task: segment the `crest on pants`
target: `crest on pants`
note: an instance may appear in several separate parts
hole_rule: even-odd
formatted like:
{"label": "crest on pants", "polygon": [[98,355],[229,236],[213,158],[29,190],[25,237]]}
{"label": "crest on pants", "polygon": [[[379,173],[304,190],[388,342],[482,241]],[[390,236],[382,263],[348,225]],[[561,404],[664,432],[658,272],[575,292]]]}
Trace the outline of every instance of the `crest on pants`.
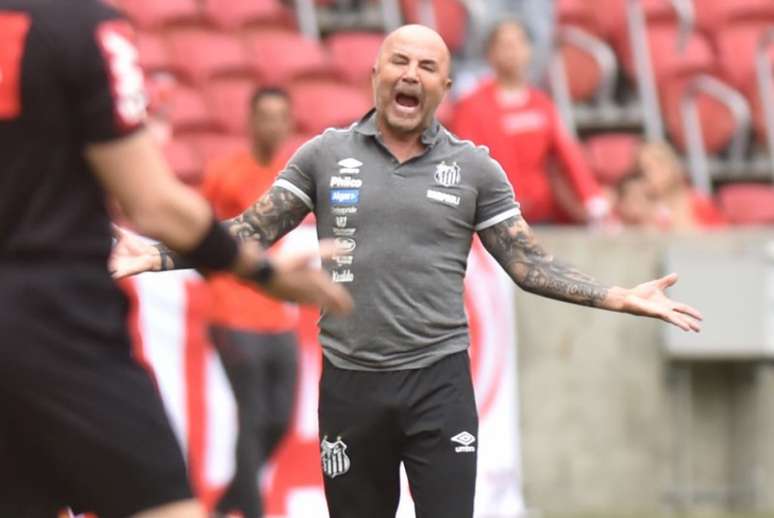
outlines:
{"label": "crest on pants", "polygon": [[346,453],[347,445],[342,441],[340,436],[333,442],[328,441],[326,435],[321,442],[321,460],[323,473],[332,479],[345,474],[349,471],[351,462]]}

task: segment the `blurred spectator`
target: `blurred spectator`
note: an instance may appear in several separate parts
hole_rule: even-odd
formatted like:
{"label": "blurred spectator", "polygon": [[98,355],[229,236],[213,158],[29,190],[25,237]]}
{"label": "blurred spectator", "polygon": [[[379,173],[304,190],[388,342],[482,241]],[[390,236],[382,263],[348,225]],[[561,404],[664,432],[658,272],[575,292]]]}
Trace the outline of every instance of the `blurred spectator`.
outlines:
{"label": "blurred spectator", "polygon": [[490,27],[496,24],[505,17],[523,20],[524,25],[531,35],[533,44],[533,58],[530,63],[528,72],[529,78],[534,84],[542,84],[549,62],[553,45],[555,26],[555,13],[554,0],[469,0],[468,3],[474,10],[478,8],[484,10],[482,17],[486,26]]}
{"label": "blurred spectator", "polygon": [[721,226],[726,223],[722,214],[711,199],[701,194],[690,186],[683,167],[674,150],[666,143],[646,143],[640,148],[637,158],[637,166],[656,200],[656,218],[660,227],[666,230],[687,230]]}
{"label": "blurred spectator", "polygon": [[[230,276],[212,276],[210,283],[213,299],[212,336],[233,388],[239,410],[239,433],[237,447],[237,471],[234,479],[218,506],[222,512],[239,511],[246,518],[263,516],[257,481],[260,469],[270,457],[288,428],[294,404],[298,362],[297,341],[294,331],[298,321],[297,308],[267,298]],[[252,147],[214,163],[207,169],[202,187],[203,194],[211,202],[217,218],[224,219],[239,215],[269,188],[289,157],[291,149],[284,149],[293,130],[290,100],[286,92],[279,89],[265,88],[256,90],[250,101],[249,131]]]}
{"label": "blurred spectator", "polygon": [[647,179],[637,170],[621,178],[616,187],[614,216],[617,222],[624,226],[629,226],[652,229],[658,229],[657,212],[658,206],[657,199]]}
{"label": "blurred spectator", "polygon": [[458,104],[453,125],[454,131],[461,137],[489,147],[491,154],[504,168],[521,204],[522,213],[530,224],[559,222],[566,218],[565,214],[573,212],[571,207],[561,207],[552,188],[549,172],[549,158],[557,158],[566,179],[584,207],[580,219],[585,222],[600,221],[607,216],[609,206],[600,188],[585,162],[579,145],[563,126],[555,106],[548,96],[528,84],[526,76],[532,49],[528,33],[519,21],[508,20],[500,23],[494,28],[487,41],[487,57],[494,74],[493,78],[485,80],[471,93],[463,98]]}

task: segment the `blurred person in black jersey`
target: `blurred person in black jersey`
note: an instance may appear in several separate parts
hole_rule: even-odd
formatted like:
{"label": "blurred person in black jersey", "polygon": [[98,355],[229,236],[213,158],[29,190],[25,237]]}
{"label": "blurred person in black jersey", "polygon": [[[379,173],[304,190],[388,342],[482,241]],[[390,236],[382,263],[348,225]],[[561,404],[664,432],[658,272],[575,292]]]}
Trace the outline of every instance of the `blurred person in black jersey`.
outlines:
{"label": "blurred person in black jersey", "polygon": [[[32,518],[56,516],[56,510],[66,506],[97,512],[100,518],[139,517],[200,517],[204,512],[192,496],[181,452],[165,416],[159,396],[147,372],[132,360],[125,323],[127,303],[108,272],[112,230],[105,206],[107,194],[115,197],[130,221],[140,232],[166,243],[201,270],[231,270],[260,285],[270,294],[302,302],[312,302],[343,311],[349,307],[348,295],[310,264],[313,252],[269,260],[257,246],[241,246],[214,219],[205,201],[174,179],[143,127],[145,104],[142,73],[137,67],[130,26],[110,7],[96,0],[0,0],[0,283],[0,513],[1,517]],[[161,253],[154,254],[157,263],[165,260]]]}
{"label": "blurred person in black jersey", "polygon": [[[319,323],[323,360],[318,406],[320,450],[327,504],[331,518],[394,518],[400,497],[399,466],[404,464],[418,518],[472,518],[475,492],[478,420],[468,357],[469,333],[463,302],[463,281],[474,232],[515,283],[527,291],[566,302],[661,319],[688,331],[699,331],[701,315],[689,306],[669,300],[664,291],[678,280],[674,274],[627,289],[603,284],[554,258],[541,247],[520,211],[504,171],[485,148],[458,139],[436,120],[435,111],[451,85],[449,52],[439,34],[424,26],[406,25],[387,36],[371,71],[375,108],[349,128],[329,129],[301,146],[266,194],[240,215],[225,222],[240,238],[270,245],[299,224],[310,211],[316,215],[318,237],[336,237],[343,247],[325,266],[335,281],[348,286],[357,306],[352,315],[342,318],[324,313]],[[155,250],[138,250],[137,261],[151,264]],[[137,272],[137,264],[116,265],[120,274]],[[178,259],[170,252],[169,266],[176,267]]]}

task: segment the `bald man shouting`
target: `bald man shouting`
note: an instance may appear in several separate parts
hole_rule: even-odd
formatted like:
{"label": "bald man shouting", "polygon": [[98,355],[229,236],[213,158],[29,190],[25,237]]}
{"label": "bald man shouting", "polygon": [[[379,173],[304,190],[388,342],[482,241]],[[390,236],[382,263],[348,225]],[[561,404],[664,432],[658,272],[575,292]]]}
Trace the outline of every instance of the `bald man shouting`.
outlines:
{"label": "bald man shouting", "polygon": [[[316,214],[318,237],[336,239],[339,253],[325,266],[335,280],[350,289],[357,309],[347,318],[323,313],[319,326],[324,362],[320,387],[319,418],[322,466],[330,518],[394,518],[399,499],[399,465],[405,464],[418,518],[472,518],[474,500],[478,422],[467,354],[469,335],[463,304],[463,281],[473,233],[477,231],[486,247],[519,286],[539,295],[577,304],[659,318],[687,330],[698,331],[701,316],[696,310],[668,299],[663,290],[677,280],[673,275],[629,289],[608,287],[556,260],[540,247],[523,218],[502,168],[480,147],[454,137],[434,117],[436,109],[451,85],[449,52],[439,35],[426,27],[409,24],[387,36],[373,69],[372,80],[375,108],[348,129],[330,129],[306,143],[289,162],[268,193],[243,214],[226,223],[240,239],[255,239],[267,247],[298,225],[311,210]],[[159,250],[149,250],[139,261],[144,269],[160,269]],[[168,264],[171,252],[163,248]]]}

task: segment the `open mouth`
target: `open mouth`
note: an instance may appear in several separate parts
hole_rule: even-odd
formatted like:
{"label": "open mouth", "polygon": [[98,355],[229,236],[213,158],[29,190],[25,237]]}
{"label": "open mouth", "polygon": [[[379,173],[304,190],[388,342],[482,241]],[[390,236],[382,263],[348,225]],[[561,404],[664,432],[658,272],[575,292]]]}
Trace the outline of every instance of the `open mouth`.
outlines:
{"label": "open mouth", "polygon": [[398,92],[395,97],[395,103],[400,110],[406,112],[413,112],[417,110],[420,104],[419,96],[407,93],[402,92]]}

